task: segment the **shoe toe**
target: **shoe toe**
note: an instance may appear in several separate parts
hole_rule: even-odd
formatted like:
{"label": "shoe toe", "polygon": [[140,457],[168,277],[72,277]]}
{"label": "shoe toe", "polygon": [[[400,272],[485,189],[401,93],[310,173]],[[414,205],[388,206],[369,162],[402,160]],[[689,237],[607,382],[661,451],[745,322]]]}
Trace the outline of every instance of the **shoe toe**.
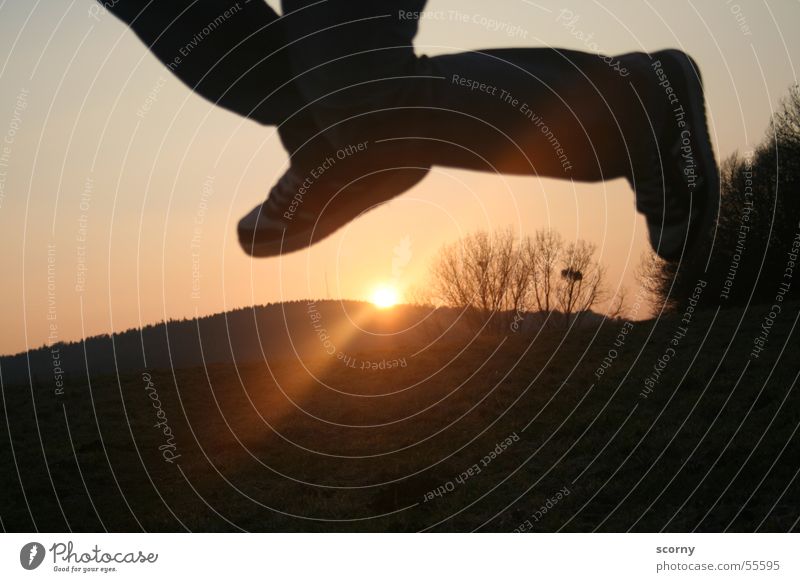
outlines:
{"label": "shoe toe", "polygon": [[275,240],[280,239],[286,227],[284,223],[269,217],[263,211],[263,205],[259,205],[241,219],[238,224],[237,229],[240,241],[249,243]]}
{"label": "shoe toe", "polygon": [[261,211],[262,205],[258,205],[251,211],[239,220],[237,229],[240,236],[249,234],[251,235],[257,228]]}

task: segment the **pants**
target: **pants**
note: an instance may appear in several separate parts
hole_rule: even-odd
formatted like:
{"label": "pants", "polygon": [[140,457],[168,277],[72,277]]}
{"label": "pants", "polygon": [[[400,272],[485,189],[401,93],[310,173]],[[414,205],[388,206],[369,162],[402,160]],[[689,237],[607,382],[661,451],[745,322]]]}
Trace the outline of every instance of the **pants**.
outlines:
{"label": "pants", "polygon": [[555,49],[496,49],[426,58],[415,54],[412,44],[419,20],[414,16],[424,10],[424,0],[348,0],[318,3],[313,0],[283,0],[284,13],[301,10],[305,17],[286,20],[286,37],[298,40],[288,53],[298,88],[311,109],[318,126],[325,129],[331,142],[338,147],[372,138],[407,139],[409,150],[402,160],[472,169],[568,178],[591,181],[629,175],[631,159],[643,153],[650,120],[658,125],[663,119],[649,120],[641,104],[653,101],[653,83],[646,78],[650,57],[639,52],[605,60],[598,55]]}
{"label": "pants", "polygon": [[652,128],[662,123],[663,112],[648,110],[647,104],[656,102],[655,83],[647,79],[650,57],[640,52],[610,58],[574,51],[543,48],[495,49],[431,57],[415,54],[413,41],[426,0],[282,0],[284,16],[280,19],[262,0],[139,0],[122,0],[109,9],[126,22],[164,64],[197,93],[223,107],[264,124],[276,124],[294,165],[312,167],[332,151],[372,143],[370,167],[388,166],[428,168],[433,165],[591,181],[627,176],[655,146]]}

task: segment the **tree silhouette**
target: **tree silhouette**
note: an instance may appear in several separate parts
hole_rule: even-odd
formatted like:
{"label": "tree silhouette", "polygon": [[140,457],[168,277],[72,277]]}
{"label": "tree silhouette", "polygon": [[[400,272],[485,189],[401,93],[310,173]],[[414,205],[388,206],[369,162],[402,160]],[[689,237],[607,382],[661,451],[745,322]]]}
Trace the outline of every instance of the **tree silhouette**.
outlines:
{"label": "tree silhouette", "polygon": [[522,313],[535,311],[547,315],[557,310],[564,314],[567,325],[576,314],[589,310],[601,300],[604,269],[594,258],[597,247],[581,240],[566,245],[559,233],[549,230],[540,230],[534,236],[516,237],[511,230],[499,230],[492,233],[482,231],[476,232],[443,247],[435,258],[430,274],[428,302],[464,310],[476,326],[484,326],[492,320],[495,329],[507,328],[509,321],[520,317]]}
{"label": "tree silhouette", "polygon": [[[800,182],[800,87],[793,86],[778,108],[762,141],[750,152],[735,152],[720,165],[721,199],[720,214],[710,261],[699,270],[709,285],[703,296],[705,305],[737,306],[774,302],[778,287],[784,279],[785,271],[800,228],[800,198],[797,193]],[[698,280],[686,274],[697,269],[685,268],[694,261],[707,259],[710,246],[704,249],[693,249],[683,264],[667,263],[648,253],[641,260],[638,273],[641,284],[651,293],[657,309],[678,310],[688,301]],[[797,298],[800,285],[794,284],[785,300]]]}
{"label": "tree silhouette", "polygon": [[563,313],[565,320],[565,326],[569,324],[574,315],[588,310],[600,300],[603,294],[602,287],[605,269],[594,258],[596,251],[595,245],[579,240],[568,245],[563,255],[563,262],[564,266],[561,270],[561,279],[556,288],[555,294],[559,310]]}

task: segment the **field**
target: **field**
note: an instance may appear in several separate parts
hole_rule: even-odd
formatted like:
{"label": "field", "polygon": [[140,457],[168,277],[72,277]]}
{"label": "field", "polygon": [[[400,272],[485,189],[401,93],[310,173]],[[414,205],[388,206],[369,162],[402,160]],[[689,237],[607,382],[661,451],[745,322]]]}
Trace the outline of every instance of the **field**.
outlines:
{"label": "field", "polygon": [[702,312],[686,324],[679,315],[646,322],[607,321],[570,330],[547,328],[534,333],[493,333],[427,343],[422,335],[393,348],[385,341],[372,350],[363,344],[328,355],[324,342],[300,356],[287,353],[248,363],[221,362],[187,367],[70,375],[60,394],[49,381],[2,385],[2,414],[7,426],[0,437],[0,518],[6,531],[642,531],[796,531],[800,514],[800,467],[797,332],[797,304],[776,319],[764,349],[756,359],[751,353],[768,310]]}

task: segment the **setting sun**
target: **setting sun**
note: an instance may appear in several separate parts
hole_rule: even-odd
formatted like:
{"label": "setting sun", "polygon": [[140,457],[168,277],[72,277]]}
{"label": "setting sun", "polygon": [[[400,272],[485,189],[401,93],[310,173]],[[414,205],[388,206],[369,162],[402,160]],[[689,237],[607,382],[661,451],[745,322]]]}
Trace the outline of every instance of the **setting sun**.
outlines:
{"label": "setting sun", "polygon": [[377,307],[381,309],[386,309],[392,307],[398,303],[399,299],[399,295],[396,289],[387,285],[381,285],[375,289],[372,295],[371,302]]}

